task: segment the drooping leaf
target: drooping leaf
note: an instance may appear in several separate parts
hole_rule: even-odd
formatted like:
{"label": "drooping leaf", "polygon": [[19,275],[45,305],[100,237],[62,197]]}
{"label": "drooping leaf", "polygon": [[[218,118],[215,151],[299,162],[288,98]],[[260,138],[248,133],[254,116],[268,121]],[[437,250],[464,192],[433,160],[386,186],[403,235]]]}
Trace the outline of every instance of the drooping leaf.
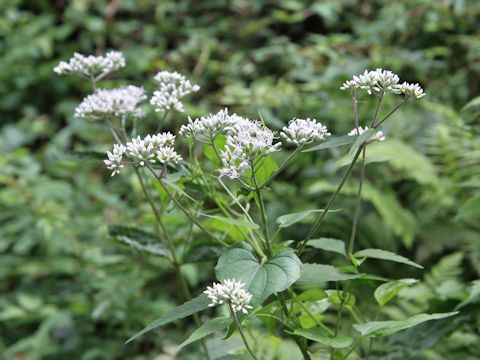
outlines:
{"label": "drooping leaf", "polygon": [[333,137],[330,138],[326,141],[320,144],[307,149],[302,151],[303,152],[309,152],[336,147],[353,143],[355,140],[355,136],[344,135],[343,136]]}
{"label": "drooping leaf", "polygon": [[392,299],[405,287],[416,283],[419,280],[413,279],[401,279],[385,283],[379,286],[375,291],[374,296],[378,303],[382,306]]}
{"label": "drooping leaf", "polygon": [[372,258],[390,261],[406,264],[412,266],[422,269],[424,267],[406,258],[395,253],[380,249],[365,249],[360,251],[359,251],[354,254],[355,257],[363,257]]}
{"label": "drooping leaf", "polygon": [[313,239],[308,242],[308,245],[315,248],[323,250],[328,251],[339,253],[343,255],[346,255],[345,250],[345,243],[341,240],[329,238],[321,238],[317,239]]}
{"label": "drooping leaf", "polygon": [[345,348],[349,346],[353,343],[353,338],[347,336],[343,336],[329,337],[325,330],[319,327],[307,329],[298,329],[294,330],[294,334],[320,343],[327,346],[338,349]]}
{"label": "drooping leaf", "polygon": [[184,347],[209,335],[217,331],[223,330],[228,327],[232,323],[232,319],[228,317],[219,317],[210,320],[202,325],[191,334],[188,339],[183,342],[177,349],[177,352],[181,350]]}
{"label": "drooping leaf", "polygon": [[147,253],[159,256],[167,256],[169,253],[168,249],[162,244],[160,239],[155,235],[137,228],[117,225],[111,225],[109,228],[109,234],[118,241],[127,245],[141,252]]}
{"label": "drooping leaf", "polygon": [[[285,228],[291,226],[296,223],[301,221],[307,217],[309,215],[313,213],[321,212],[325,211],[322,209],[314,209],[310,210],[307,210],[299,212],[283,215],[277,218],[277,224],[278,222],[280,228]],[[340,210],[329,210],[329,212],[334,212]]]}
{"label": "drooping leaf", "polygon": [[336,281],[343,281],[358,278],[362,276],[358,274],[349,274],[342,272],[337,268],[330,265],[316,264],[304,264],[302,274],[300,278],[296,283],[298,285],[304,287],[316,287],[324,285],[325,282]]}
{"label": "drooping leaf", "polygon": [[446,318],[454,315],[458,314],[458,310],[457,312],[442,313],[430,314],[420,314],[410,317],[409,319],[397,321],[389,320],[391,321],[375,321],[362,324],[354,324],[353,327],[363,336],[374,337],[387,336],[408,328],[410,328],[427,321]]}
{"label": "drooping leaf", "polygon": [[219,259],[215,269],[217,277],[220,281],[233,278],[243,282],[246,288],[253,296],[253,303],[258,304],[262,303],[267,297],[276,292],[283,291],[295,282],[300,276],[302,269],[302,264],[299,258],[295,254],[292,249],[286,249],[281,251],[263,264],[258,261],[251,251],[241,248],[232,248],[223,254]]}
{"label": "drooping leaf", "polygon": [[136,334],[129,339],[125,342],[128,343],[137,338],[150,331],[154,329],[172,322],[176,320],[181,319],[208,308],[210,301],[206,295],[203,294],[177,307],[171,312],[165,314],[160,317],[152,322],[146,327],[141,331]]}

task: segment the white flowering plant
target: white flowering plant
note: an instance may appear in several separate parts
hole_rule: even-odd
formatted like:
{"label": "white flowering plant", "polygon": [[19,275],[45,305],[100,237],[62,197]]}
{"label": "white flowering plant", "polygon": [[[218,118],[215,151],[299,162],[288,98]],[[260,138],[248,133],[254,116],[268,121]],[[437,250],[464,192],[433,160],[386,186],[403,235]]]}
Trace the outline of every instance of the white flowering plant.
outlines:
{"label": "white flowering plant", "polygon": [[[345,82],[340,88],[350,92],[353,106],[352,132],[334,136],[324,123],[312,118],[290,120],[280,129],[270,129],[262,119],[249,119],[226,108],[195,119],[185,116],[184,101],[201,88],[177,72],[160,71],[153,79],[158,86],[149,99],[142,87],[132,85],[116,89],[98,89],[98,82],[108,74],[125,66],[125,60],[120,52],[110,52],[103,56],[87,56],[76,54],[67,62],[61,62],[55,69],[55,73],[77,75],[92,81],[93,93],[85,97],[75,111],[75,117],[100,121],[114,138],[104,161],[105,168],[115,177],[133,176],[137,179],[155,220],[155,234],[123,226],[111,226],[111,233],[116,239],[150,255],[166,257],[173,269],[185,303],[154,321],[128,341],[177,320],[191,316],[198,328],[177,350],[199,340],[198,359],[263,359],[256,346],[258,337],[269,335],[292,340],[298,348],[296,358],[313,359],[326,350],[331,359],[369,358],[376,337],[386,336],[430,320],[445,318],[456,313],[417,314],[405,320],[377,321],[360,313],[351,289],[353,283],[368,281],[377,283],[374,297],[380,309],[404,288],[414,283],[415,279],[389,279],[363,272],[362,264],[370,259],[378,259],[416,268],[423,268],[409,259],[382,249],[354,249],[361,208],[363,184],[366,174],[366,157],[370,144],[387,140],[381,126],[408,101],[422,98],[425,94],[419,84],[400,83],[399,75],[384,69],[368,71]],[[349,145],[349,164],[327,202],[320,208],[282,215],[274,219],[264,195],[273,192],[275,180],[292,161],[306,152],[318,152]],[[355,168],[359,168],[358,185],[349,239],[322,238],[322,223],[331,212],[338,196]],[[202,293],[194,295],[182,269],[187,263],[206,260],[211,262],[217,280]],[[236,354],[215,358],[214,346],[206,341],[206,336],[226,330],[226,339],[238,332],[243,345],[232,350]],[[161,114],[154,124],[159,131],[138,135],[137,121],[147,114],[141,107],[149,104]],[[316,213],[317,218],[305,234],[285,242],[280,239],[283,230]],[[359,96],[373,96],[377,101],[367,122],[360,119],[358,105]],[[314,256],[317,250],[335,253],[343,259],[343,267],[317,263]],[[166,115],[174,111],[186,118],[179,129],[164,129]],[[170,229],[165,221],[173,212],[184,219],[184,229]],[[398,97],[397,106],[384,110],[383,99],[388,96]],[[211,320],[200,319],[197,313],[209,309]]]}

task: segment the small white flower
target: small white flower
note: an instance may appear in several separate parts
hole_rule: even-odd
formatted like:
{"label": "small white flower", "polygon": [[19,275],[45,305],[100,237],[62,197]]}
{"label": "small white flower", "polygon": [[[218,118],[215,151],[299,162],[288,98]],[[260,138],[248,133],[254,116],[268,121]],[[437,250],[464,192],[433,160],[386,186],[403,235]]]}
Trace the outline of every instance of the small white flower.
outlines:
{"label": "small white flower", "polygon": [[326,127],[316,120],[308,118],[306,119],[294,119],[289,121],[288,126],[284,126],[280,134],[288,143],[292,143],[298,146],[310,143],[316,141],[324,140],[326,136],[330,136],[331,135]]}
{"label": "small white flower", "polygon": [[242,120],[238,115],[235,114],[229,115],[227,107],[226,109],[221,110],[215,114],[209,114],[208,116],[199,118],[192,120],[189,116],[188,124],[181,126],[179,133],[187,138],[192,139],[206,143],[211,143],[218,135],[223,134],[225,135],[232,132],[236,123]]}
{"label": "small white flower", "polygon": [[[359,136],[370,128],[367,127],[363,128],[360,126],[357,128],[355,128],[351,130],[348,134],[348,136]],[[384,141],[386,138],[383,132],[382,131],[378,131],[375,133],[376,134],[372,136],[373,140],[382,141]]]}
{"label": "small white flower", "polygon": [[106,116],[125,117],[130,116],[136,118],[140,118],[144,116],[144,112],[139,108],[139,104],[146,99],[146,96],[143,88],[130,85],[126,87],[108,90],[104,89],[99,89],[92,94],[85,97],[75,110],[74,116],[78,118],[99,119],[103,118]]}
{"label": "small white flower", "polygon": [[115,144],[113,148],[112,152],[107,151],[108,160],[104,160],[104,162],[107,167],[107,169],[112,170],[112,172],[111,176],[113,176],[121,171],[119,170],[124,167],[123,163],[122,162],[123,156],[127,150],[125,146],[123,145]]}
{"label": "small white flower", "polygon": [[159,162],[163,164],[171,163],[178,164],[181,160],[182,162],[182,158],[181,156],[177,154],[173,147],[167,146],[163,146],[165,147],[160,147],[156,154]]}
{"label": "small white flower", "polygon": [[212,287],[208,287],[204,292],[211,301],[210,307],[220,305],[226,303],[230,304],[234,312],[242,311],[246,315],[252,307],[250,303],[252,299],[252,295],[244,289],[245,284],[234,279],[227,279],[222,283],[213,283]]}
{"label": "small white flower", "polygon": [[200,88],[197,84],[191,84],[191,82],[178,72],[160,71],[162,72],[157,73],[154,79],[159,83],[159,89],[154,92],[152,98],[150,99],[150,103],[155,106],[155,111],[160,112],[164,112],[173,108],[180,112],[184,112],[184,107],[181,98],[193,92],[197,92]]}
{"label": "small white flower", "polygon": [[381,93],[394,92],[399,81],[399,77],[394,73],[388,70],[384,70],[379,68],[374,71],[369,71],[365,70],[363,74],[357,76],[353,76],[353,79],[345,82],[340,88],[342,90],[352,90],[350,91],[365,90],[369,94],[373,94],[380,95]]}
{"label": "small white flower", "polygon": [[398,94],[402,94],[409,97],[413,97],[417,99],[419,99],[425,96],[426,94],[419,84],[418,83],[414,84],[413,84],[405,82],[396,86],[394,92]]}
{"label": "small white flower", "polygon": [[126,65],[125,60],[122,53],[117,51],[110,51],[104,56],[96,56],[90,55],[86,56],[75,52],[73,56],[68,62],[62,61],[54,68],[54,72],[59,75],[74,74],[87,78],[98,80],[106,75],[123,67]]}

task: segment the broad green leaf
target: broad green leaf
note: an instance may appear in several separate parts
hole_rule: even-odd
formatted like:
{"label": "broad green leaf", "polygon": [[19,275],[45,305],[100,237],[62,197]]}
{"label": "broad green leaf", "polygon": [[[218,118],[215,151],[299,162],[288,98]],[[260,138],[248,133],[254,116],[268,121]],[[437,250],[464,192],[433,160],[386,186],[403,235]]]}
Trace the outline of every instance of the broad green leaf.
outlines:
{"label": "broad green leaf", "polygon": [[353,338],[347,336],[343,336],[329,337],[325,330],[319,327],[307,329],[298,329],[294,330],[294,334],[320,343],[327,346],[338,349],[345,348],[349,346],[353,343]]}
{"label": "broad green leaf", "polygon": [[243,227],[250,229],[259,229],[259,226],[256,224],[246,220],[229,218],[224,217],[215,215],[209,215],[202,213],[198,213],[199,215],[217,220],[231,225]]}
{"label": "broad green leaf", "polygon": [[[325,210],[321,209],[313,209],[311,210],[307,210],[299,212],[283,215],[277,218],[277,224],[278,222],[280,228],[285,228],[291,226],[296,223],[301,221],[309,215],[313,213],[322,212]],[[329,210],[329,212],[334,212],[340,210]]]}
{"label": "broad green leaf", "polygon": [[155,320],[146,327],[144,329],[127,340],[126,344],[127,343],[158,327],[165,325],[179,319],[181,319],[208,308],[210,301],[206,295],[203,294],[177,307],[171,312],[165,314]]}
{"label": "broad green leaf", "polygon": [[354,324],[353,327],[363,336],[375,337],[386,336],[390,335],[405,329],[410,328],[427,321],[441,319],[452,316],[458,314],[458,310],[457,312],[442,313],[430,314],[419,314],[405,320],[395,321],[376,321],[370,322],[363,324]]}
{"label": "broad green leaf", "polygon": [[[221,160],[218,158],[216,153],[212,146],[206,144],[204,147],[203,151],[205,156],[216,164],[221,166]],[[224,135],[219,135],[215,138],[214,143],[217,150],[218,151],[220,151],[220,149],[224,149],[226,143],[226,139]]]}
{"label": "broad green leaf", "polygon": [[147,232],[140,229],[135,228],[116,225],[111,225],[109,228],[109,234],[113,237],[118,241],[122,243],[126,244],[135,249],[139,251],[159,256],[167,256],[169,253],[168,249],[162,244],[160,239],[155,235]]}
{"label": "broad green leaf", "polygon": [[330,148],[336,147],[353,143],[355,140],[355,136],[344,135],[343,136],[333,137],[330,138],[326,141],[320,144],[307,149],[302,151],[303,152],[308,152],[320,150]]}
{"label": "broad green leaf", "polygon": [[268,179],[278,168],[278,166],[275,161],[272,157],[271,155],[268,155],[260,161],[260,162],[256,167],[255,172],[256,180],[258,184],[262,184],[266,182]]}
{"label": "broad green leaf", "polygon": [[322,238],[318,239],[313,239],[308,242],[308,245],[315,248],[323,250],[328,251],[339,253],[343,255],[346,255],[345,250],[345,243],[341,240],[330,238]]}
{"label": "broad green leaf", "polygon": [[330,265],[316,264],[304,264],[302,274],[300,278],[296,283],[298,285],[304,287],[316,287],[324,285],[325,282],[334,281],[341,281],[359,278],[362,275],[356,274],[349,274],[341,272],[339,269],[334,267]]}
{"label": "broad green leaf", "polygon": [[191,334],[189,338],[179,345],[177,352],[181,350],[184,347],[209,335],[217,331],[223,330],[228,327],[232,323],[232,319],[228,317],[219,317],[210,320],[202,325]]}
{"label": "broad green leaf", "polygon": [[388,251],[380,249],[365,249],[360,251],[359,251],[354,254],[355,257],[363,257],[372,258],[390,261],[406,264],[412,266],[422,269],[424,267],[404,257]]}
{"label": "broad green leaf", "polygon": [[245,284],[246,289],[253,295],[253,304],[261,304],[267,297],[276,292],[283,291],[295,282],[300,276],[302,269],[302,264],[299,258],[295,254],[292,249],[287,249],[283,250],[264,263],[260,263],[254,255],[248,250],[241,248],[232,248],[223,254],[219,259],[215,269],[217,278],[221,281],[231,278],[241,281]]}
{"label": "broad green leaf", "polygon": [[418,280],[414,279],[410,279],[402,279],[389,282],[383,284],[378,287],[375,291],[374,295],[378,303],[382,306],[392,299],[405,287],[416,283]]}
{"label": "broad green leaf", "polygon": [[378,129],[370,128],[362,133],[362,134],[356,137],[355,138],[354,136],[355,140],[349,151],[349,155],[353,155],[358,149],[360,146],[370,140],[373,135],[378,131]]}

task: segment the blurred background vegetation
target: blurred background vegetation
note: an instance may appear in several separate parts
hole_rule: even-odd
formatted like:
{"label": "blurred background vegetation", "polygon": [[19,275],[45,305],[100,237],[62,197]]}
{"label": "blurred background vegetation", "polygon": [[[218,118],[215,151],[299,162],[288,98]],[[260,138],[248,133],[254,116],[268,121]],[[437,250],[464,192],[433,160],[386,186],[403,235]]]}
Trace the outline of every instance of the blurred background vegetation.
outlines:
{"label": "blurred background vegetation", "polygon": [[[475,0],[339,0],[317,1],[269,0],[258,1],[238,0],[110,0],[2,0],[0,10],[0,359],[171,359],[166,353],[192,330],[192,325],[179,325],[147,335],[143,340],[124,345],[125,340],[158,316],[181,302],[165,260],[136,252],[110,239],[107,226],[115,223],[136,225],[149,230],[154,220],[133,176],[112,178],[100,162],[66,154],[83,150],[105,151],[112,145],[111,135],[101,125],[73,119],[73,109],[90,90],[88,85],[73,77],[56,77],[52,69],[61,60],[66,60],[75,52],[100,54],[112,48],[124,51],[128,66],[108,81],[108,87],[131,83],[153,90],[153,75],[160,70],[178,70],[202,86],[203,90],[186,100],[186,113],[194,117],[228,106],[240,115],[263,118],[275,129],[294,117],[313,117],[325,123],[334,134],[342,134],[353,127],[351,99],[338,89],[344,80],[366,69],[381,67],[397,72],[404,81],[421,83],[428,96],[401,109],[383,128],[389,140],[371,146],[357,247],[377,247],[401,253],[424,265],[423,272],[378,263],[371,272],[391,278],[411,276],[425,280],[407,291],[393,305],[385,306],[385,317],[400,318],[419,311],[449,311],[461,303],[464,310],[454,321],[449,319],[403,332],[380,345],[375,357],[385,359],[476,359],[480,358],[479,311],[478,303],[480,266],[480,98],[475,99],[480,89],[480,3]],[[334,149],[327,152],[302,154],[286,171],[268,196],[270,214],[278,214],[323,206],[337,181],[345,160],[343,151]],[[349,235],[351,210],[328,216],[320,235],[344,239]],[[183,269],[196,293],[213,279],[212,263],[189,265]],[[336,206],[348,210],[353,209],[355,181],[347,185]],[[175,130],[187,119],[185,114],[176,114],[164,128]],[[299,239],[309,228],[301,223],[283,237]],[[282,359],[281,344],[269,343],[271,359]],[[157,128],[159,117],[153,113],[144,124],[145,130]],[[336,260],[319,251],[314,261],[329,263]],[[183,220],[173,216],[167,222],[181,229]],[[369,109],[368,98],[363,98],[360,109]],[[368,314],[369,303],[359,304]],[[373,285],[363,290],[373,292]]]}

